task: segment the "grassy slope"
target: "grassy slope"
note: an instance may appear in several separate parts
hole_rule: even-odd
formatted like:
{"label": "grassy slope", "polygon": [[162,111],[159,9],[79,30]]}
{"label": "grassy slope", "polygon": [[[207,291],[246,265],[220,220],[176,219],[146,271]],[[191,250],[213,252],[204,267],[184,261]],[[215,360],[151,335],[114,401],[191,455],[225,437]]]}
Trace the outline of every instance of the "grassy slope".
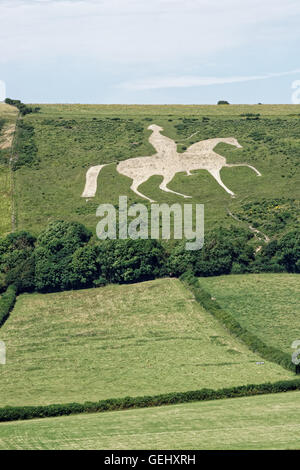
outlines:
{"label": "grassy slope", "polygon": [[[11,211],[12,207],[11,200],[11,193],[12,187],[11,174],[9,166],[10,149],[0,150],[0,235],[8,233],[11,231]],[[17,115],[17,110],[14,108],[3,103],[0,103],[0,143],[3,143],[3,134],[8,126],[15,123]],[[1,121],[4,125],[1,126]]]}
{"label": "grassy slope", "polygon": [[0,449],[154,449],[281,449],[299,449],[300,431],[300,391],[281,394],[231,399],[210,402],[186,404],[155,408],[56,418],[0,424]]}
{"label": "grassy slope", "polygon": [[[118,174],[114,165],[105,168],[99,178],[97,197],[87,202],[80,197],[84,187],[86,170],[92,165],[117,161],[132,157],[154,154],[154,150],[147,141],[151,131],[146,130],[149,124],[156,123],[164,127],[164,133],[178,142],[178,150],[183,152],[183,147],[206,138],[235,136],[244,147],[240,150],[222,143],[218,150],[231,162],[246,162],[255,166],[264,174],[260,179],[248,167],[222,169],[223,180],[237,195],[236,199],[231,198],[206,171],[201,170],[189,177],[178,173],[170,184],[170,188],[193,196],[192,202],[205,203],[207,229],[219,224],[238,223],[227,216],[227,206],[251,222],[253,217],[252,204],[256,202],[263,211],[258,220],[269,220],[274,225],[274,217],[279,214],[271,211],[269,202],[275,198],[279,199],[282,208],[295,214],[297,210],[293,199],[299,199],[300,187],[298,166],[300,151],[299,137],[300,123],[299,114],[300,106],[292,105],[280,106],[140,106],[66,105],[42,105],[40,113],[26,116],[24,120],[35,127],[35,140],[40,161],[38,168],[23,167],[17,171],[17,203],[18,227],[38,232],[49,220],[60,218],[79,220],[94,230],[98,220],[94,214],[100,202],[111,202],[117,205],[119,194],[128,195],[130,203],[141,200],[130,189],[131,180]],[[154,176],[140,187],[142,191],[160,202],[184,202],[182,198],[158,190],[161,177]],[[240,114],[250,113],[261,113],[261,120],[248,120]],[[295,226],[296,222],[292,217],[287,224]],[[204,116],[211,118],[208,122],[201,122]],[[199,132],[193,138],[188,137],[195,132]]]}
{"label": "grassy slope", "polygon": [[39,294],[23,295],[19,297],[16,306],[9,319],[1,330],[1,339],[7,343],[7,364],[0,369],[0,406],[94,401],[104,398],[157,394],[165,392],[184,391],[205,388],[214,388],[287,379],[294,376],[276,364],[266,363],[262,366],[255,363],[262,360],[228,334],[217,321],[199,306],[180,282],[174,279],[165,279],[136,284],[43,295]]}
{"label": "grassy slope", "polygon": [[236,275],[207,278],[201,278],[201,285],[215,297],[220,305],[229,312],[247,329],[262,339],[265,343],[292,354],[291,344],[295,340],[300,339],[300,276],[296,274],[251,274],[249,275]]}

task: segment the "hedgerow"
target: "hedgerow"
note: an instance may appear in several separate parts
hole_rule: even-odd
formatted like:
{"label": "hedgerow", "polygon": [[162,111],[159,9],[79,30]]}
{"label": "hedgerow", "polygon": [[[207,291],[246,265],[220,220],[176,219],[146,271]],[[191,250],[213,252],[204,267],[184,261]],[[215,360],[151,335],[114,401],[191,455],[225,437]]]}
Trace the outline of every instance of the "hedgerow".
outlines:
{"label": "hedgerow", "polygon": [[5,292],[1,295],[0,302],[0,327],[4,323],[14,305],[16,300],[17,290],[16,286],[12,285],[10,285]]}
{"label": "hedgerow", "polygon": [[0,409],[0,422],[62,416],[74,414],[113,411],[137,408],[153,407],[198,401],[205,401],[241,397],[300,390],[300,378],[288,381],[281,381],[273,383],[255,384],[228,388],[224,388],[219,390],[205,389],[193,391],[163,394],[154,396],[130,397],[103,400],[96,402],[86,402],[82,404],[77,403],[16,407],[7,407]]}
{"label": "hedgerow", "polygon": [[209,312],[213,315],[233,334],[246,344],[253,352],[258,353],[267,360],[278,364],[288,370],[299,373],[299,367],[292,363],[290,355],[275,348],[267,345],[260,339],[241,326],[240,324],[232,315],[221,308],[217,301],[212,299],[211,295],[202,288],[199,281],[190,271],[180,277],[181,281],[190,288],[194,295],[197,302],[198,302]]}
{"label": "hedgerow", "polygon": [[17,108],[22,116],[24,116],[27,114],[33,113],[37,113],[40,109],[40,107],[34,107],[26,105],[19,100],[12,99],[8,98],[6,98],[5,101],[5,103],[13,106],[17,107]]}

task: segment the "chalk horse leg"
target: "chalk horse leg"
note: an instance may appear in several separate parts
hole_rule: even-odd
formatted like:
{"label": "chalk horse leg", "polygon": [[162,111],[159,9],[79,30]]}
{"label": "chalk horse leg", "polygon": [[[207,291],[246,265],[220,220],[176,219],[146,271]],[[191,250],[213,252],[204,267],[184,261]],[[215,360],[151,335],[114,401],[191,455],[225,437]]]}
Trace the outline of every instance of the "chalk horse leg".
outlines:
{"label": "chalk horse leg", "polygon": [[181,196],[185,198],[191,198],[191,196],[189,196],[176,192],[172,190],[167,187],[167,184],[173,179],[174,175],[167,177],[165,176],[162,182],[159,187],[162,191],[168,192]]}
{"label": "chalk horse leg", "polygon": [[142,193],[138,191],[138,188],[140,185],[148,180],[148,177],[144,178],[138,179],[133,180],[131,187],[130,187],[132,191],[136,193],[139,196],[145,199],[146,199],[152,203],[152,202],[156,202],[155,201],[142,194]]}
{"label": "chalk horse leg", "polygon": [[235,197],[235,194],[222,182],[220,174],[220,169],[211,169],[213,170],[208,170],[209,172],[215,179],[223,189],[233,197]]}
{"label": "chalk horse leg", "polygon": [[245,163],[238,163],[234,164],[227,164],[224,166],[229,167],[233,167],[244,166],[248,167],[254,171],[257,175],[258,176],[262,176],[260,172],[253,166]]}

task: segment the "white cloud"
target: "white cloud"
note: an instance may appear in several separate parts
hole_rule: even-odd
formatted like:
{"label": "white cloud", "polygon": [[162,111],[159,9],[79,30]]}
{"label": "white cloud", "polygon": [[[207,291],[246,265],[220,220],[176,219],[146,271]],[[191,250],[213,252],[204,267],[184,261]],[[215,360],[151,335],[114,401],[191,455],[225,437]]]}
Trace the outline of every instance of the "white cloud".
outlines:
{"label": "white cloud", "polygon": [[171,77],[156,77],[130,82],[125,82],[118,85],[118,87],[127,89],[136,90],[163,89],[161,88],[183,88],[203,86],[245,82],[249,81],[267,79],[300,73],[300,69],[296,70],[276,73],[269,73],[264,75],[242,76],[218,77],[185,76]]}
{"label": "white cloud", "polygon": [[298,23],[291,29],[289,22],[295,22],[300,13],[300,2],[292,0],[229,0],[65,0],[0,0],[0,62],[4,63],[13,60],[40,60],[58,57],[89,57],[97,61],[106,61],[122,63],[155,62],[194,58],[200,61],[209,59],[213,54],[243,46],[258,44],[265,46],[262,41],[285,41],[287,37],[298,37]]}

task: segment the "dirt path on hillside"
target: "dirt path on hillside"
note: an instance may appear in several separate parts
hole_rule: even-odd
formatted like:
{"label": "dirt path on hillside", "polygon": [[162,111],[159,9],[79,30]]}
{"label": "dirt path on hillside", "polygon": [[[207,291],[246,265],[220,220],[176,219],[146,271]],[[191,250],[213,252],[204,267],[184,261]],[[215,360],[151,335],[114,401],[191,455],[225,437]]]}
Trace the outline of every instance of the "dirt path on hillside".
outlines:
{"label": "dirt path on hillside", "polygon": [[[271,240],[270,239],[266,234],[255,228],[250,224],[249,223],[248,227],[250,231],[254,234],[255,238],[261,241],[264,240],[265,243],[267,243]],[[241,223],[244,223],[244,221],[240,219],[236,216],[228,209],[227,208],[228,214],[228,215],[232,217],[235,220]],[[262,246],[260,246],[256,248],[255,252],[258,253],[262,248]]]}
{"label": "dirt path on hillside", "polygon": [[4,127],[0,136],[0,150],[3,150],[11,147],[15,130],[15,124],[11,124],[11,125]]}

